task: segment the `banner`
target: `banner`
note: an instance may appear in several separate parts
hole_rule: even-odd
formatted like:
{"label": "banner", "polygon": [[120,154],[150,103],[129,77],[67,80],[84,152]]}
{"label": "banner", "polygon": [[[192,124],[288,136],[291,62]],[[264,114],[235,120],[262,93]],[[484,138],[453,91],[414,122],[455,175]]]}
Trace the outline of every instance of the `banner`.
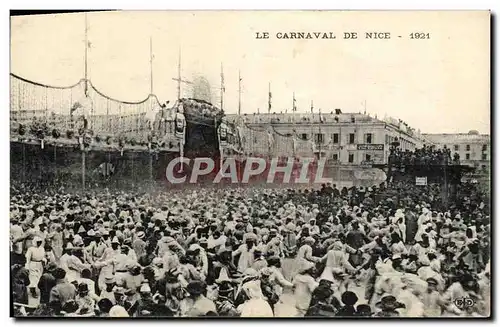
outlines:
{"label": "banner", "polygon": [[427,184],[427,177],[416,177],[416,181],[415,185],[420,186],[426,186]]}
{"label": "banner", "polygon": [[357,150],[361,150],[376,151],[384,151],[384,144],[358,144],[357,146]]}

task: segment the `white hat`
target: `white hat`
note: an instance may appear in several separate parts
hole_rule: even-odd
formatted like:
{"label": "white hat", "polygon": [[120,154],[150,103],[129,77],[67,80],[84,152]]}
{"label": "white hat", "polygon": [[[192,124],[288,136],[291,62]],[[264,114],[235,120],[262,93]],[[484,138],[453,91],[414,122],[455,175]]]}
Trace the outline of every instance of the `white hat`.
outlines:
{"label": "white hat", "polygon": [[129,317],[129,315],[125,308],[121,307],[123,306],[116,305],[114,306],[113,306],[109,312],[109,316],[112,317],[116,318]]}
{"label": "white hat", "polygon": [[117,237],[115,236],[112,240],[111,244],[112,243],[119,244],[120,243]]}
{"label": "white hat", "polygon": [[143,293],[150,293],[151,291],[151,289],[148,283],[143,283],[140,289],[140,292]]}

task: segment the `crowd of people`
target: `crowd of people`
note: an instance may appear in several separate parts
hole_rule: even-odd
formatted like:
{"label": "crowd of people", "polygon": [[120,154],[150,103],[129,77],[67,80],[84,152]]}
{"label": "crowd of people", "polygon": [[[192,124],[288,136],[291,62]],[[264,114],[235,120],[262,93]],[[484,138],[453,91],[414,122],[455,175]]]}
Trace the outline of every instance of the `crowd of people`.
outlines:
{"label": "crowd of people", "polygon": [[422,148],[416,149],[413,151],[407,150],[403,150],[399,148],[391,149],[389,157],[389,163],[394,166],[411,165],[420,165],[424,166],[433,165],[445,165],[460,164],[460,157],[458,153],[454,153],[453,157],[450,149],[445,146],[443,149],[437,149],[432,146],[424,146]]}
{"label": "crowd of people", "polygon": [[92,190],[81,194],[61,191],[37,190],[27,185],[12,185],[10,207],[11,285],[14,316],[57,317],[342,317],[486,317],[490,315],[490,231],[489,202],[472,183],[459,186],[457,201],[442,207],[440,185],[416,186],[405,182],[367,188],[336,189],[335,185],[323,185],[322,189],[221,188],[180,189],[146,193],[127,191]]}

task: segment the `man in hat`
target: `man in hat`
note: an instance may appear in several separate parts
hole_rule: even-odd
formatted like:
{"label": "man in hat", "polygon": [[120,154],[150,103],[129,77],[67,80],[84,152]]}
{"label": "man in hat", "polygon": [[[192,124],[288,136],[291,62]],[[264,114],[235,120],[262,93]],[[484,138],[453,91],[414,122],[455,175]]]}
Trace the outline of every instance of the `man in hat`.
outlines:
{"label": "man in hat", "polygon": [[189,295],[185,302],[186,308],[185,314],[181,315],[188,317],[197,317],[204,316],[210,311],[217,312],[214,302],[206,298],[205,295],[207,288],[205,283],[201,281],[192,281],[187,285],[186,289]]}
{"label": "man in hat", "polygon": [[309,306],[312,296],[313,292],[319,284],[315,280],[314,276],[315,272],[315,267],[314,263],[306,260],[302,260],[298,270],[298,274],[294,278],[292,282],[294,286],[294,297],[296,301],[296,307],[298,311],[298,316],[304,316]]}
{"label": "man in hat", "polygon": [[113,275],[109,275],[104,277],[104,283],[105,287],[101,290],[100,297],[102,299],[107,299],[111,301],[111,303],[115,304],[116,303],[116,299],[114,293],[114,289],[116,284],[115,282],[115,278]]}
{"label": "man in hat", "polygon": [[82,283],[78,285],[78,290],[77,288],[78,293],[75,300],[79,308],[79,312],[83,314],[93,312],[96,303],[92,296],[89,293],[89,289],[87,284],[86,283]]}
{"label": "man in hat", "polygon": [[54,270],[58,267],[55,263],[49,263],[45,268],[43,273],[38,283],[38,287],[40,291],[40,303],[43,304],[48,304],[49,302],[51,289],[56,285],[56,280],[53,274]]}
{"label": "man in hat", "polygon": [[424,306],[424,317],[440,317],[442,313],[441,304],[442,306],[441,296],[437,289],[438,287],[438,281],[434,278],[431,277],[426,279],[427,287],[426,292],[421,295],[421,299]]}
{"label": "man in hat", "polygon": [[139,290],[140,294],[140,298],[138,301],[136,316],[151,316],[155,314],[155,310],[156,306],[155,302],[153,300],[151,289],[148,283],[144,283],[140,286]]}
{"label": "man in hat", "polygon": [[97,284],[100,290],[104,290],[106,286],[104,281],[105,277],[109,276],[114,275],[115,265],[115,257],[119,254],[118,246],[119,244],[115,243],[110,247],[105,247],[102,255],[99,259],[94,262],[94,266],[96,269],[100,269],[98,280]]}
{"label": "man in hat", "polygon": [[314,304],[311,300],[311,304],[305,315],[305,316],[320,317],[335,317],[337,310],[330,302],[331,297],[332,299],[333,294],[333,290],[327,286],[319,285],[314,292]]}
{"label": "man in hat", "polygon": [[268,264],[265,257],[265,249],[261,246],[257,246],[254,250],[254,261],[251,267],[257,271],[259,271],[264,268],[265,268],[269,265]]}
{"label": "man in hat", "polygon": [[356,315],[355,304],[357,303],[358,299],[357,295],[353,292],[349,291],[345,291],[341,296],[341,300],[344,305],[344,306],[340,308],[338,312],[337,311],[336,316],[341,317],[349,317],[354,316]]}
{"label": "man in hat", "polygon": [[380,309],[380,311],[374,314],[375,317],[400,317],[400,313],[396,310],[401,308],[405,308],[405,305],[397,301],[397,299],[392,295],[387,294],[387,295],[382,296],[381,301],[376,304],[376,307]]}
{"label": "man in hat", "polygon": [[136,235],[136,237],[134,241],[132,243],[132,247],[134,250],[138,258],[139,258],[146,254],[146,247],[147,243],[144,240],[145,235],[144,231],[139,231]]}
{"label": "man in hat", "polygon": [[238,313],[235,307],[234,302],[234,287],[232,286],[230,281],[222,281],[218,288],[218,297],[215,303],[217,311],[219,316],[234,317],[238,316]]}
{"label": "man in hat", "polygon": [[76,296],[77,291],[74,285],[67,281],[66,276],[66,271],[61,268],[56,268],[53,273],[53,275],[56,280],[56,285],[51,289],[50,294],[49,301],[50,303],[55,302],[59,302],[63,306],[69,301],[74,301]]}
{"label": "man in hat", "polygon": [[26,267],[29,272],[30,285],[29,286],[31,294],[34,298],[38,297],[36,290],[39,280],[43,273],[43,263],[46,261],[45,256],[45,251],[42,245],[43,241],[40,237],[37,236],[33,238],[33,246],[27,249],[26,256]]}

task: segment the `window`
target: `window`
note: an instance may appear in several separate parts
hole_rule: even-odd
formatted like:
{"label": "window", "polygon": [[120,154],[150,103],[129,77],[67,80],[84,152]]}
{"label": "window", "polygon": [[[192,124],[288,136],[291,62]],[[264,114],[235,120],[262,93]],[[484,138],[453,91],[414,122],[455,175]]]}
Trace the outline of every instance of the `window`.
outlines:
{"label": "window", "polygon": [[354,144],[355,142],[355,135],[354,133],[350,133],[349,136],[349,144]]}
{"label": "window", "polygon": [[333,141],[334,144],[338,144],[339,142],[339,135],[338,133],[334,133],[332,137]]}
{"label": "window", "polygon": [[487,144],[483,144],[482,149],[482,151],[487,151]]}
{"label": "window", "polygon": [[470,155],[468,152],[466,155],[466,160],[470,160]]}
{"label": "window", "polygon": [[338,161],[338,154],[336,153],[335,152],[332,156],[332,158],[334,161]]}
{"label": "window", "polygon": [[324,143],[324,134],[315,134],[315,142],[319,144],[320,144]]}
{"label": "window", "polygon": [[389,144],[390,142],[390,137],[387,135],[385,135],[385,144]]}
{"label": "window", "polygon": [[370,162],[371,160],[371,155],[370,154],[366,154],[365,157],[365,161]]}
{"label": "window", "polygon": [[306,133],[302,133],[304,134],[301,134],[301,139],[303,140],[307,140],[308,139],[308,135]]}
{"label": "window", "polygon": [[353,153],[349,153],[348,160],[349,163],[353,163],[354,161],[354,155]]}
{"label": "window", "polygon": [[466,146],[466,151],[470,151],[470,146],[468,143]]}
{"label": "window", "polygon": [[454,149],[455,151],[459,151],[460,150],[460,146],[458,145],[454,145]]}
{"label": "window", "polygon": [[482,160],[487,160],[487,155],[488,154],[484,153],[482,155]]}
{"label": "window", "polygon": [[365,135],[365,143],[367,144],[371,144],[372,142],[372,133],[368,133],[366,134]]}
{"label": "window", "polygon": [[482,170],[486,170],[486,165],[483,165],[481,166]]}

